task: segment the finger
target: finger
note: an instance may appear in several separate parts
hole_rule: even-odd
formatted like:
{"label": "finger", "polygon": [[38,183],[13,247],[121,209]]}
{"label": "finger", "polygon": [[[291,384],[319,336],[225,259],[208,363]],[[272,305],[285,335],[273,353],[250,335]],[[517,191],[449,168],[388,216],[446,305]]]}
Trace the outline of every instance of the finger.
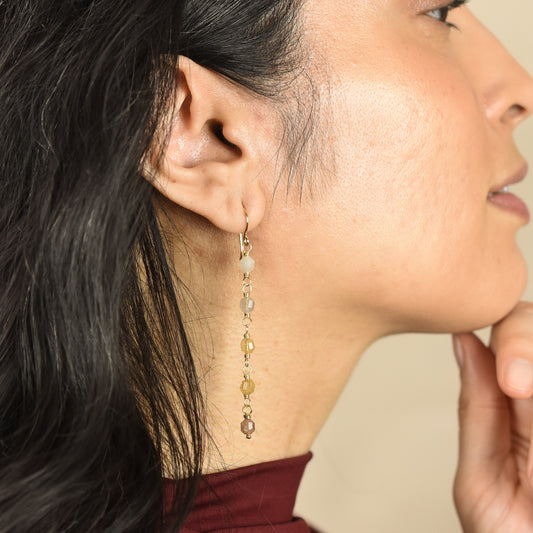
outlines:
{"label": "finger", "polygon": [[[533,425],[530,424],[530,431],[529,440],[524,441],[523,439],[521,443],[518,444],[522,446],[525,455],[527,455],[527,477],[530,489],[533,489],[533,446],[530,445],[533,443]],[[527,406],[521,406],[524,410],[527,409],[527,415],[531,421],[532,407],[531,403]],[[519,400],[517,401],[526,402],[523,400]]]}
{"label": "finger", "polygon": [[489,480],[496,480],[501,472],[501,467],[511,448],[509,401],[501,390],[497,382],[495,361],[492,352],[474,335],[470,333],[454,336],[454,345],[461,367],[461,388],[459,402],[459,424],[460,428],[459,449],[459,463],[458,476],[463,476],[463,479],[472,479],[472,476],[488,476]]}
{"label": "finger", "polygon": [[509,315],[493,327],[490,344],[491,349],[496,356],[497,374],[498,382],[502,390],[510,397],[518,399],[528,398],[533,395],[533,304],[529,302],[520,302]]}

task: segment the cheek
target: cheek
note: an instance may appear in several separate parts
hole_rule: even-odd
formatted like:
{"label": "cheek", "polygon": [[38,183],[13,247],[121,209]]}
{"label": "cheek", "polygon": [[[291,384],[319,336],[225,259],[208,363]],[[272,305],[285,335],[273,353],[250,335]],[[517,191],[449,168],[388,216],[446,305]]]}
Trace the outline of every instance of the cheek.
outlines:
{"label": "cheek", "polygon": [[[452,239],[458,227],[469,227],[471,231],[480,231],[484,216],[488,177],[483,159],[471,155],[483,152],[484,142],[479,118],[471,111],[477,108],[469,92],[446,91],[438,87],[428,87],[415,83],[405,86],[400,79],[389,84],[370,82],[368,86],[360,84],[345,87],[337,100],[341,102],[335,109],[336,123],[341,125],[337,140],[337,170],[343,194],[339,200],[344,208],[349,208],[358,222],[381,236],[383,242],[395,248],[399,238],[410,248],[418,251],[421,236],[434,254],[447,245],[442,235]],[[453,113],[447,113],[446,109],[453,109]]]}
{"label": "cheek", "polygon": [[[350,213],[349,223],[350,235],[343,236],[355,244],[353,261],[358,263],[358,279],[372,280],[372,291],[368,295],[374,304],[404,315],[418,316],[415,328],[452,330],[472,317],[477,328],[501,317],[520,294],[524,283],[524,263],[508,227],[487,213],[486,196],[492,182],[488,130],[475,98],[459,74],[434,71],[425,74],[436,82],[431,86],[414,76],[409,83],[395,78],[391,83],[346,84],[333,94],[335,123],[339,125],[335,141],[338,184],[332,202],[336,213]],[[423,326],[430,310],[436,323]],[[346,227],[346,218],[339,217],[335,227]],[[470,304],[464,305],[464,298],[470,298]],[[503,285],[494,286],[503,279]]]}

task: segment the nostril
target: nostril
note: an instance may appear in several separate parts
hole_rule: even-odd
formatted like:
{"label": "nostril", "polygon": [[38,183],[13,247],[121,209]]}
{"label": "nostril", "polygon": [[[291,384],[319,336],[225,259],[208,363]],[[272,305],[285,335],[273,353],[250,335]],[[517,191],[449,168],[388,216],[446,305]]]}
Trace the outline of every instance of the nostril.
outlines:
{"label": "nostril", "polygon": [[519,104],[515,104],[510,107],[502,117],[502,122],[507,123],[512,122],[516,122],[517,119],[521,119],[526,113],[526,108]]}

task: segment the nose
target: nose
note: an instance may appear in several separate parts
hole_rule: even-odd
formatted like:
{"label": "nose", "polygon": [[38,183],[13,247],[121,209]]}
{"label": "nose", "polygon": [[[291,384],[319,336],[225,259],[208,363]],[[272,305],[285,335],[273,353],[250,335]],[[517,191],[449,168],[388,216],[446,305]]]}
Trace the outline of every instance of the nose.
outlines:
{"label": "nose", "polygon": [[509,53],[505,48],[473,15],[469,13],[468,31],[463,32],[469,44],[463,42],[462,49],[467,58],[469,73],[472,77],[488,118],[495,127],[506,127],[512,129],[529,117],[533,112],[533,79],[528,73]]}
{"label": "nose", "polygon": [[491,121],[500,123],[513,129],[519,124],[528,118],[533,112],[533,79],[528,73],[491,34],[489,34],[492,41],[494,54],[492,56],[492,72],[489,76],[485,86],[484,99],[487,116]]}

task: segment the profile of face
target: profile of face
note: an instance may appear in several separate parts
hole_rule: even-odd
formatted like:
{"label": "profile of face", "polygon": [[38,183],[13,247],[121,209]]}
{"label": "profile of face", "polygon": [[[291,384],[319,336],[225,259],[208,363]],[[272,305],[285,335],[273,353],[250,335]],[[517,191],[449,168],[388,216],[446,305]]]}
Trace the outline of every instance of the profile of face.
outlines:
{"label": "profile of face", "polygon": [[296,246],[301,235],[308,258],[306,273],[308,287],[315,287],[320,279],[323,299],[374,310],[376,317],[387,321],[391,331],[458,331],[486,326],[500,319],[514,306],[525,288],[527,275],[525,261],[515,241],[517,230],[528,222],[524,217],[488,201],[488,195],[524,170],[525,162],[512,141],[513,130],[533,110],[533,81],[480,22],[464,6],[450,12],[436,0],[391,0],[359,1],[311,0],[304,6],[306,33],[312,44],[317,70],[327,73],[321,85],[319,74],[316,81],[324,97],[322,112],[328,114],[328,139],[335,154],[333,183],[317,199],[293,208],[298,216],[282,216],[277,232]]}
{"label": "profile of face", "polygon": [[[490,193],[515,180],[527,165],[512,141],[513,131],[533,110],[533,80],[465,6],[453,8],[435,0],[306,0],[301,13],[305,40],[309,47],[309,73],[320,102],[313,153],[321,159],[313,174],[301,176],[317,185],[314,196],[297,194],[296,187],[287,191],[281,185],[270,203],[269,199],[277,179],[276,155],[280,136],[266,125],[277,122],[277,112],[271,104],[253,106],[255,129],[242,142],[252,147],[215,157],[222,165],[234,157],[237,161],[259,185],[249,199],[264,191],[266,210],[249,234],[255,245],[258,283],[292,305],[296,294],[302,314],[320,309],[324,315],[348,325],[360,317],[378,336],[404,331],[457,332],[484,327],[501,319],[519,300],[527,281],[526,263],[516,243],[516,232],[527,223],[527,218],[490,200]],[[185,162],[188,139],[179,127],[170,145],[175,147],[174,159],[187,168],[196,165],[209,142],[206,136]],[[230,141],[239,146],[239,128],[223,127]]]}

